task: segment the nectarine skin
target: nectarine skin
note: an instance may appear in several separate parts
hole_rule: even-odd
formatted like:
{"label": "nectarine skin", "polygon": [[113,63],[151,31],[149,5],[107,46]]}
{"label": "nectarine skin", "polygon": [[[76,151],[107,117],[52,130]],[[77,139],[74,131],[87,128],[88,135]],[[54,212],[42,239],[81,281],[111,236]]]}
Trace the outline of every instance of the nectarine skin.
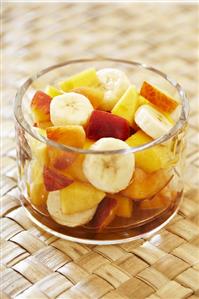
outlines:
{"label": "nectarine skin", "polygon": [[117,209],[117,206],[118,204],[116,199],[112,198],[105,197],[100,203],[98,206],[97,210],[91,222],[92,225],[98,232],[102,231],[105,227],[111,223],[115,217]]}
{"label": "nectarine skin", "polygon": [[[49,139],[65,145],[77,147],[83,147],[84,144],[86,140],[86,136],[84,130],[82,126],[74,125],[70,125],[66,126],[55,126],[47,128],[46,132]],[[65,169],[73,163],[76,158],[76,154],[71,152],[64,152],[61,150],[48,146],[48,150],[49,162],[50,165],[58,169],[63,170]]]}
{"label": "nectarine skin", "polygon": [[41,122],[46,122],[50,121],[50,103],[52,99],[50,96],[45,93],[41,91],[37,91],[34,96],[31,103],[31,108],[33,113],[34,119],[36,123]]}
{"label": "nectarine skin", "polygon": [[144,97],[152,103],[164,111],[170,113],[175,110],[175,109],[178,105],[178,103],[173,99],[169,96],[165,94],[159,90],[155,87],[149,84],[148,82],[144,81],[140,91],[140,95]]}
{"label": "nectarine skin", "polygon": [[104,137],[111,137],[123,140],[126,140],[130,135],[130,128],[128,122],[123,118],[112,114],[108,112],[98,110],[94,110],[92,113],[90,118],[88,124],[86,131],[87,133],[87,137],[91,139],[97,140]]}
{"label": "nectarine skin", "polygon": [[43,172],[44,184],[47,191],[54,191],[62,189],[69,185],[73,183],[73,179],[67,177],[58,171],[54,169],[44,166]]}

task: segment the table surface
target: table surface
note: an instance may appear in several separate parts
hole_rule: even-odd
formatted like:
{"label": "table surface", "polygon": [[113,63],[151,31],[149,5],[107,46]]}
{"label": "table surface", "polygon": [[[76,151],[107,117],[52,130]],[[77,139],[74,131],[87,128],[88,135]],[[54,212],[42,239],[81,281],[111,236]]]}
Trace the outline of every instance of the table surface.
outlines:
{"label": "table surface", "polygon": [[[2,182],[1,187],[1,267],[1,298],[36,299],[58,298],[95,299],[99,298],[108,299],[146,298],[155,299],[191,298],[196,299],[199,295],[199,199],[198,184],[199,170],[198,123],[199,116],[198,97],[198,28],[198,9],[197,5],[167,4],[116,4],[112,3],[75,4],[51,3],[45,4],[3,3],[3,57],[2,106],[1,117],[2,125],[1,136],[2,140],[1,157]],[[191,109],[188,136],[185,198],[178,214],[168,226],[148,239],[143,239],[125,244],[108,246],[89,246],[61,240],[36,227],[27,217],[17,198],[17,190],[14,131],[12,105],[17,87],[31,74],[47,66],[72,58],[93,56],[100,55],[126,58],[144,62],[154,66],[171,75],[183,85],[190,100]]]}

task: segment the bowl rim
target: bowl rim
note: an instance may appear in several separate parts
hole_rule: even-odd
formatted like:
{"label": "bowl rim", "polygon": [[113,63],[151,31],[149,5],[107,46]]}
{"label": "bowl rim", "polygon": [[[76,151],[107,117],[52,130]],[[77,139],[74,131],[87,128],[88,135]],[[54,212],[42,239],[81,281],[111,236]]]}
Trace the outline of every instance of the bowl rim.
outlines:
{"label": "bowl rim", "polygon": [[[156,145],[161,144],[167,141],[173,137],[181,133],[185,128],[187,124],[189,113],[189,102],[186,95],[184,90],[180,84],[176,81],[161,71],[144,63],[142,63],[130,60],[113,58],[99,56],[99,57],[86,58],[82,58],[73,60],[69,60],[58,64],[53,65],[42,70],[36,73],[26,80],[22,85],[17,91],[14,103],[14,116],[16,121],[22,129],[34,138],[41,142],[66,152],[70,152],[82,154],[122,154],[135,153],[152,147]],[[181,111],[180,116],[174,126],[170,129],[168,133],[160,137],[142,145],[131,147],[125,149],[111,150],[103,150],[83,149],[71,146],[67,146],[51,140],[42,135],[32,126],[26,121],[23,114],[22,105],[22,101],[23,97],[28,89],[32,83],[43,75],[54,70],[68,65],[82,63],[95,62],[99,62],[103,62],[107,61],[120,63],[135,66],[141,69],[148,70],[157,74],[168,82],[177,90],[179,97],[181,101]]]}

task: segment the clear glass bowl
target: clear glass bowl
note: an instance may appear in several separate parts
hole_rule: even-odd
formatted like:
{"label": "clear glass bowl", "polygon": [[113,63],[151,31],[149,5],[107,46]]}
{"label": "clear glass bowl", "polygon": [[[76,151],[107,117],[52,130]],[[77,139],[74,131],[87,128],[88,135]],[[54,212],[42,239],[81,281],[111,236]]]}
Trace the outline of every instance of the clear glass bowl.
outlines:
{"label": "clear glass bowl", "polygon": [[[182,199],[183,187],[184,143],[184,136],[186,131],[189,106],[185,93],[181,86],[175,81],[160,71],[141,63],[119,59],[101,58],[93,58],[91,59],[83,59],[68,61],[59,65],[55,65],[41,71],[27,80],[17,92],[14,109],[16,124],[17,154],[18,170],[18,182],[19,186],[21,203],[27,211],[30,218],[33,222],[46,231],[58,237],[77,242],[91,244],[113,244],[127,242],[149,235],[157,231],[169,222],[175,215]],[[132,83],[139,89],[144,80],[149,81],[176,98],[180,101],[176,123],[172,128],[169,133],[148,143],[127,149],[108,151],[95,151],[87,149],[81,149],[63,145],[48,139],[35,130],[31,117],[30,104],[35,91],[40,90],[44,91],[47,85],[54,85],[71,75],[91,67],[98,69],[108,67],[113,67],[124,71],[127,75]],[[40,179],[43,173],[41,160],[43,153],[49,148],[59,151],[60,155],[73,155],[82,159],[89,155],[125,155],[131,153],[148,155],[150,151],[155,149],[155,158],[161,158],[161,149],[165,147],[169,148],[168,162],[165,168],[152,173],[145,173],[136,166],[136,170],[138,181],[134,176],[134,191],[137,190],[137,194],[132,196],[133,209],[132,216],[128,218],[116,216],[115,218],[106,228],[99,232],[92,226],[92,221],[84,225],[76,227],[70,227],[59,224],[51,218],[46,207],[46,199],[49,195],[44,189]],[[41,168],[36,168],[34,175],[30,175],[30,168],[34,163],[39,164]],[[81,163],[75,171],[81,168]],[[35,151],[35,146],[39,150]],[[80,173],[76,173],[77,177]]]}

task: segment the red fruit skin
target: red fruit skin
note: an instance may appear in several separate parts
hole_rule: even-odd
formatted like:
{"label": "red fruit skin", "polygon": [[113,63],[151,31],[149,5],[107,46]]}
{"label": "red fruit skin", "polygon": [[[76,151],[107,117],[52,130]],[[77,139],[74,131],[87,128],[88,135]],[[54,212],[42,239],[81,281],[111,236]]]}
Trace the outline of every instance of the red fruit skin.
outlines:
{"label": "red fruit skin", "polygon": [[74,182],[72,179],[67,177],[54,169],[44,166],[43,172],[44,184],[46,188],[47,191],[54,191],[62,189],[66,187]]}
{"label": "red fruit skin", "polygon": [[43,113],[48,114],[50,113],[50,103],[52,99],[50,96],[41,91],[37,91],[34,96],[32,100],[31,105],[32,108],[36,108],[41,109]]}
{"label": "red fruit skin", "polygon": [[[52,98],[43,92],[41,91],[37,91],[34,96],[31,103],[31,107],[33,115],[33,117],[37,127],[46,127],[50,125],[50,103],[52,99]],[[49,125],[48,123],[49,121]],[[43,125],[44,123],[44,126]]]}
{"label": "red fruit skin", "polygon": [[109,198],[105,197],[100,203],[98,206],[97,210],[91,222],[92,226],[99,232],[101,231],[108,225],[112,222],[115,217],[117,208],[117,200],[113,198]]}
{"label": "red fruit skin", "polygon": [[90,118],[88,124],[86,131],[88,139],[92,139],[97,140],[104,137],[111,137],[123,140],[126,140],[130,135],[130,128],[128,122],[123,118],[112,114],[108,112],[98,110],[94,110],[92,113]]}

